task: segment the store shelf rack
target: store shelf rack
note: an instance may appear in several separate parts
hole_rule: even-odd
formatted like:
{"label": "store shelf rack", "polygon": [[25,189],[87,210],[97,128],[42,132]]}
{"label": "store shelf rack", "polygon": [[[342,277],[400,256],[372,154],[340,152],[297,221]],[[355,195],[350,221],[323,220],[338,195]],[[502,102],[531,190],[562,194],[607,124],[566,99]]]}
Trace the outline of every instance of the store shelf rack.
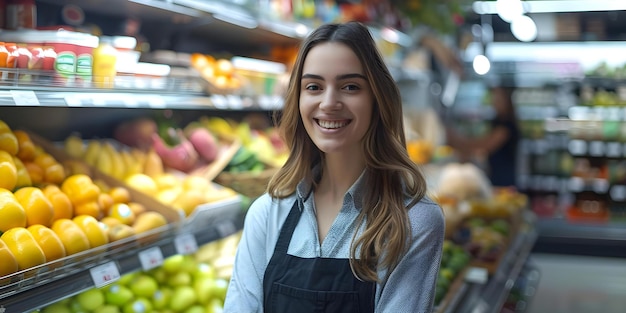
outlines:
{"label": "store shelf rack", "polygon": [[[467,276],[465,281],[457,293],[457,295],[446,308],[445,313],[462,313],[466,312],[477,313],[499,313],[502,307],[529,256],[538,235],[534,225],[536,221],[536,217],[533,213],[526,211],[523,216],[524,221],[516,237],[515,237],[501,261],[496,272],[484,282],[471,279]],[[470,269],[465,273],[472,273],[481,269]]]}
{"label": "store shelf rack", "polygon": [[[191,216],[179,222],[143,235],[114,242],[106,246],[107,252],[95,255],[92,249],[71,257],[72,260],[82,259],[79,263],[69,262],[57,271],[48,271],[49,263],[19,274],[22,280],[0,288],[0,308],[7,312],[29,312],[95,287],[103,286],[113,282],[124,274],[144,269],[145,270],[159,266],[165,258],[177,254],[187,254],[195,252],[199,246],[235,233],[243,227],[243,217],[242,200],[239,195],[225,200],[199,206]],[[158,236],[156,241],[146,244],[139,244],[153,236]]]}

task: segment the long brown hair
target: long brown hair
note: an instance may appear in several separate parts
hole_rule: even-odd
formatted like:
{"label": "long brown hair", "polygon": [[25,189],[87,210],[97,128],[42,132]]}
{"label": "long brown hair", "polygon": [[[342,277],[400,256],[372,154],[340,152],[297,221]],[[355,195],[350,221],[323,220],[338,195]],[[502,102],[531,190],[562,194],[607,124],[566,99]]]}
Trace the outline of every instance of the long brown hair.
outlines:
{"label": "long brown hair", "polygon": [[[311,49],[317,45],[327,42],[340,42],[352,49],[359,58],[372,91],[375,100],[370,127],[365,136],[362,152],[366,159],[365,186],[373,192],[364,192],[363,207],[358,217],[359,225],[365,222],[365,228],[362,234],[354,237],[351,248],[350,263],[357,276],[363,280],[378,281],[377,269],[382,268],[393,270],[405,252],[411,235],[410,224],[407,211],[423,197],[426,191],[426,183],[416,164],[409,159],[406,149],[403,125],[401,97],[396,84],[384,62],[367,27],[357,22],[349,22],[342,24],[329,24],[319,27],[307,37],[301,46],[292,71],[285,99],[285,104],[277,123],[281,134],[290,150],[290,154],[284,166],[278,170],[268,185],[268,193],[275,198],[284,198],[294,193],[298,183],[302,180],[315,184],[312,169],[315,164],[319,164],[324,156],[311,140],[304,127],[299,110],[300,87],[304,60]],[[404,203],[408,199],[412,199],[408,206]]]}

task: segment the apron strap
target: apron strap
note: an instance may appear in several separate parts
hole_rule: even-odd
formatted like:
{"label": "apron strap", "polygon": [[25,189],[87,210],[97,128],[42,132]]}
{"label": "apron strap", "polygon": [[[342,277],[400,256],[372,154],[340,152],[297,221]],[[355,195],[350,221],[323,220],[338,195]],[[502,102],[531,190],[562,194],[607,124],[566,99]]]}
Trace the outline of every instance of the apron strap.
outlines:
{"label": "apron strap", "polygon": [[301,215],[301,210],[298,204],[300,200],[296,200],[293,205],[284,224],[281,229],[276,245],[274,254],[276,255],[277,253],[286,254],[294,231],[297,224]]}

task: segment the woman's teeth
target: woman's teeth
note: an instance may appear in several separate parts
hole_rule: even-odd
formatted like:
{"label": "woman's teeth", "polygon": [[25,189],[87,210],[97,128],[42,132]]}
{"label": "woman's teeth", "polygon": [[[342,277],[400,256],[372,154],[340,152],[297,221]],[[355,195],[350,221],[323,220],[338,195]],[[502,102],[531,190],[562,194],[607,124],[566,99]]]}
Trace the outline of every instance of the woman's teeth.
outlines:
{"label": "woman's teeth", "polygon": [[318,125],[324,128],[330,129],[334,129],[343,127],[347,125],[349,123],[346,121],[330,121],[318,120]]}

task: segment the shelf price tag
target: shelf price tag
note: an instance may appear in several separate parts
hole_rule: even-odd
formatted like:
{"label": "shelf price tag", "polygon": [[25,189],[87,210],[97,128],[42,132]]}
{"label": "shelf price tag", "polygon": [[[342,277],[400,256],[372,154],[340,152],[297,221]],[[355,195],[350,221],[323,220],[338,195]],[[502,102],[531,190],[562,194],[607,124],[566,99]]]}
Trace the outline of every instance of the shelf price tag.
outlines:
{"label": "shelf price tag", "polygon": [[174,241],[175,248],[178,254],[190,254],[196,252],[198,248],[197,242],[195,238],[192,234],[183,234],[178,236],[177,236]]}
{"label": "shelf price tag", "polygon": [[115,281],[120,278],[120,274],[119,270],[115,261],[111,261],[95,267],[90,269],[91,276],[96,288],[102,287]]}
{"label": "shelf price tag", "polygon": [[142,268],[145,271],[161,266],[163,263],[164,258],[161,249],[158,247],[153,247],[146,250],[140,252],[138,255]]}
{"label": "shelf price tag", "polygon": [[236,231],[236,228],[234,224],[230,221],[226,221],[226,222],[219,223],[216,227],[219,234],[222,238],[228,236],[232,234]]}
{"label": "shelf price tag", "polygon": [[40,103],[34,91],[30,90],[10,90],[11,94],[15,104],[18,106],[38,106],[41,104]]}
{"label": "shelf price tag", "polygon": [[483,284],[487,282],[488,278],[488,273],[487,269],[479,267],[470,267],[467,271],[465,276],[465,280],[472,283]]}

